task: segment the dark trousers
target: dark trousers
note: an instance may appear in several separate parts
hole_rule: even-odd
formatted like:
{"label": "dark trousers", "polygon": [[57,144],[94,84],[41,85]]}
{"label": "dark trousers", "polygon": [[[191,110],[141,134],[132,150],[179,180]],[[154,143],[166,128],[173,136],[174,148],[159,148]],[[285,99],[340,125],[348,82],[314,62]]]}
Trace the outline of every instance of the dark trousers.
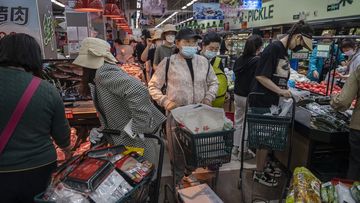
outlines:
{"label": "dark trousers", "polygon": [[45,191],[48,185],[50,180],[51,174],[56,168],[56,162],[39,168],[25,171],[5,173],[0,173],[0,203],[29,203],[34,202],[34,196],[41,193]]}
{"label": "dark trousers", "polygon": [[360,180],[360,131],[358,130],[351,129],[350,132],[349,138],[350,148],[349,167],[348,171],[347,178],[351,180]]}

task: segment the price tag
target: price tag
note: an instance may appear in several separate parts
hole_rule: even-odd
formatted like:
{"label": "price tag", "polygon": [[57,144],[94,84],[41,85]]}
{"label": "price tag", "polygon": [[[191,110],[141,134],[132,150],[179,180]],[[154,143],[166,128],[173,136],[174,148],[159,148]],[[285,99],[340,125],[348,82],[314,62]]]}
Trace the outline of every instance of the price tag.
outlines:
{"label": "price tag", "polygon": [[294,52],[292,53],[291,58],[294,59],[307,59],[309,55],[309,53],[307,52],[303,52],[304,51],[300,52],[296,52],[296,53]]}
{"label": "price tag", "polygon": [[327,58],[329,57],[330,49],[330,45],[324,44],[320,44],[318,45],[317,46],[317,57],[323,58]]}
{"label": "price tag", "polygon": [[67,119],[72,119],[73,117],[73,111],[71,110],[65,110],[65,115]]}

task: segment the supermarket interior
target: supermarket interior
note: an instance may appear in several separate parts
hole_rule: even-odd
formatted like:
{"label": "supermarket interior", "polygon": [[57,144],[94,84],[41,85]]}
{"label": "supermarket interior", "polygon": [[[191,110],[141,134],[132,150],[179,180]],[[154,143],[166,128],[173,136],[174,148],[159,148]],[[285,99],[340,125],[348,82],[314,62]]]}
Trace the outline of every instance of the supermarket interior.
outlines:
{"label": "supermarket interior", "polygon": [[360,76],[360,0],[123,0],[0,0],[0,203],[199,203],[360,203]]}

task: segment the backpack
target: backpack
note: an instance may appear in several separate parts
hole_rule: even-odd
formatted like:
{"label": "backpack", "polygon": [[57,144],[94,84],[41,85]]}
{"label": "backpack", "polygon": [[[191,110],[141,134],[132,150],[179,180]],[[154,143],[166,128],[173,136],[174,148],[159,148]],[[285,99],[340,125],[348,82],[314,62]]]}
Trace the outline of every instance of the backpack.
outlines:
{"label": "backpack", "polygon": [[224,72],[220,69],[221,58],[217,57],[216,56],[213,66],[213,68],[218,80],[219,84],[218,93],[217,91],[216,99],[212,102],[212,106],[215,107],[219,108],[223,108],[228,87],[228,84],[227,77]]}

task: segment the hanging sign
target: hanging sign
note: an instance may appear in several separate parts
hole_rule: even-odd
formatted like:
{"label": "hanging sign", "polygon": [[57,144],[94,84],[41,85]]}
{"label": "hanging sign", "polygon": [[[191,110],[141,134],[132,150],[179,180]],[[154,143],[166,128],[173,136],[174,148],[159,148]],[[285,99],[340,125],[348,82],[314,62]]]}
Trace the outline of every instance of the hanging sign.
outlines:
{"label": "hanging sign", "polygon": [[224,12],[221,10],[220,5],[219,3],[196,3],[193,5],[194,15],[194,19],[199,20],[222,20],[224,19]]}
{"label": "hanging sign", "polygon": [[224,17],[227,18],[235,18],[239,17],[240,11],[239,2],[236,0],[220,0],[220,7],[221,9],[224,13]]}
{"label": "hanging sign", "polygon": [[143,14],[146,15],[153,15],[157,16],[162,15],[166,12],[167,6],[167,0],[142,0],[142,6]]}
{"label": "hanging sign", "polygon": [[261,9],[262,7],[262,0],[243,0],[242,2],[241,9],[244,10],[252,10]]}

